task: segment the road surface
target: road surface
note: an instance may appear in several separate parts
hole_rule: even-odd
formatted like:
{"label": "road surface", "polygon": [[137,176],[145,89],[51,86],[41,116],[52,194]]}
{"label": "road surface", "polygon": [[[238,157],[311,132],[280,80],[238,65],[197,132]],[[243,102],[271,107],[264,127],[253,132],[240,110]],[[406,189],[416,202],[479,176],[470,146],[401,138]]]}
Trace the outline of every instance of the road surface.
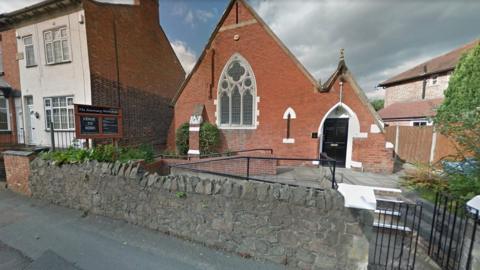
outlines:
{"label": "road surface", "polygon": [[185,241],[120,221],[93,215],[82,216],[81,211],[59,207],[43,202],[14,194],[9,191],[0,191],[0,262],[0,270],[6,269],[11,270],[16,268],[21,269],[33,262],[54,264],[56,259],[71,263],[73,267],[85,270],[96,269],[106,270],[111,269],[119,270],[126,269],[185,270],[246,269],[285,269],[280,265],[243,258],[208,248],[202,245]]}

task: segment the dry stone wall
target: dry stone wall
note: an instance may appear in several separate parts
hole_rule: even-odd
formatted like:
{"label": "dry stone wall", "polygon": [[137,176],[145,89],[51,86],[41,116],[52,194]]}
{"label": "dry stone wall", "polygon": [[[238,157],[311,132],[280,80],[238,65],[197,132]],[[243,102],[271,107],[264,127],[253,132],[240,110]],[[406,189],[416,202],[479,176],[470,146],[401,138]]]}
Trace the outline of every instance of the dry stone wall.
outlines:
{"label": "dry stone wall", "polygon": [[370,213],[358,210],[344,208],[343,197],[335,190],[319,190],[230,179],[201,179],[195,176],[183,175],[160,176],[141,172],[141,168],[135,165],[128,165],[88,162],[82,164],[57,166],[36,158],[31,164],[30,186],[33,196],[63,206],[84,210],[92,213],[125,220],[132,223],[249,257],[261,258],[279,263],[295,269],[366,269],[368,261],[368,238],[372,220]]}

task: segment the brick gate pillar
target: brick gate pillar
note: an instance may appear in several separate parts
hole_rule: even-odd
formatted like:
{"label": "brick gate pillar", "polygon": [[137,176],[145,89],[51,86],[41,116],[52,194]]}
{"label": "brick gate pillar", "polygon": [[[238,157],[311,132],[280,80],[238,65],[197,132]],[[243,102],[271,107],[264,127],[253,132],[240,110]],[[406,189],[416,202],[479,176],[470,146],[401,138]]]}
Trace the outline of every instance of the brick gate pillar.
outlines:
{"label": "brick gate pillar", "polygon": [[188,153],[189,157],[194,158],[199,158],[200,156],[200,127],[203,121],[203,114],[204,106],[202,105],[196,105],[193,113],[190,118],[189,125],[189,148]]}

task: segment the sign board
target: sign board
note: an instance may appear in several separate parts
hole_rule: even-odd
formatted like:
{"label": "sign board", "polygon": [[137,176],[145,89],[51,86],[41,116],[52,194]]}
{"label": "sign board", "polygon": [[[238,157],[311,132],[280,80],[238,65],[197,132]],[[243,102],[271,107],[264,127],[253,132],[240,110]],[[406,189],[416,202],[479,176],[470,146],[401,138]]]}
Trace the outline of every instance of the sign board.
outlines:
{"label": "sign board", "polygon": [[75,125],[76,137],[82,139],[94,139],[121,138],[123,134],[122,119],[122,111],[118,108],[94,106],[78,104],[74,104],[75,112]]}

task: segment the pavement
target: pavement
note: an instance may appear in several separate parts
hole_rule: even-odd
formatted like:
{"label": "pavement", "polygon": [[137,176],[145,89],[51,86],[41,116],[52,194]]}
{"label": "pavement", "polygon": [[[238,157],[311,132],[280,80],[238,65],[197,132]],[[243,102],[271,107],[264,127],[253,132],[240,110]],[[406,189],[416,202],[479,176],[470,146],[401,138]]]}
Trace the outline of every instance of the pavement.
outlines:
{"label": "pavement", "polygon": [[106,270],[113,269],[117,270],[128,269],[184,270],[249,269],[285,269],[282,265],[242,258],[236,255],[208,248],[200,244],[182,240],[154,231],[135,226],[122,221],[94,215],[84,215],[82,211],[60,207],[22,196],[3,190],[0,194],[0,270],[6,270],[25,269],[29,270],[42,269],[54,270],[59,269],[99,269]]}

